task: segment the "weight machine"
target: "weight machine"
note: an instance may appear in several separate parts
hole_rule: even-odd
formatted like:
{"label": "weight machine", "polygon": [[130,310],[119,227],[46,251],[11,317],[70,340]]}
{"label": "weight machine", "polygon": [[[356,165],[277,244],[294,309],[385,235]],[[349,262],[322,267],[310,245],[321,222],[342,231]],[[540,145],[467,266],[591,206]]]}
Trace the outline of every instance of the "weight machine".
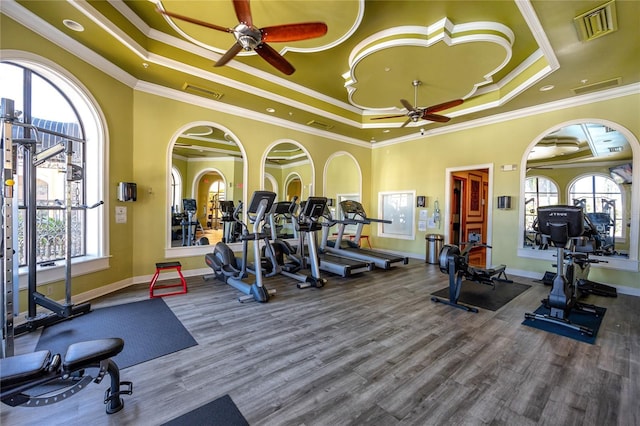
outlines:
{"label": "weight machine", "polygon": [[[92,209],[102,205],[102,200],[92,206],[82,205],[73,205],[74,184],[84,179],[84,167],[73,163],[74,146],[84,149],[85,140],[54,131],[19,122],[17,118],[12,100],[3,98],[0,107],[0,116],[2,123],[2,137],[0,158],[3,167],[2,216],[2,270],[0,274],[2,281],[2,299],[3,333],[2,357],[12,356],[14,352],[14,337],[26,332],[89,312],[90,304],[72,305],[71,298],[72,219],[74,211]],[[37,291],[37,245],[38,241],[37,228],[37,167],[62,154],[65,158],[63,171],[66,175],[65,180],[65,201],[56,200],[57,205],[46,207],[52,210],[58,209],[64,211],[65,243],[65,303],[56,302]],[[17,236],[19,210],[15,192],[18,175],[18,150],[23,154],[21,162],[26,213],[24,222],[28,288],[28,310],[26,322],[14,327],[15,308],[18,304],[19,283],[18,278],[18,254],[14,246]],[[40,137],[41,132],[59,139],[56,143],[47,148],[38,149],[42,144]],[[51,314],[37,314],[37,306],[45,307]],[[16,137],[21,130],[24,138]]]}

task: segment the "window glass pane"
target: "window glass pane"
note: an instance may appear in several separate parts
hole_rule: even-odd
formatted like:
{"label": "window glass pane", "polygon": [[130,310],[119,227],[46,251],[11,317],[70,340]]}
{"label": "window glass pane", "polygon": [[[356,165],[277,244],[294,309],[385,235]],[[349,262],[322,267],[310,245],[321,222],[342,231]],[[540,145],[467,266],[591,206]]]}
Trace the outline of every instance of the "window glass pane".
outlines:
{"label": "window glass pane", "polygon": [[[67,101],[58,90],[47,81],[35,74],[32,76],[32,109],[31,114],[33,118],[45,119],[61,123],[58,128],[52,130],[72,136],[78,136],[77,124],[78,122],[77,116]],[[74,123],[72,129],[65,123]]]}
{"label": "window glass pane", "polygon": [[[66,245],[70,243],[72,257],[86,255],[86,225],[84,165],[84,145],[79,142],[72,142],[64,136],[82,139],[83,135],[81,123],[74,109],[64,95],[50,82],[33,71],[12,64],[1,63],[2,97],[15,97],[24,113],[21,119],[41,130],[36,132],[14,125],[13,137],[33,139],[37,144],[16,144],[17,201],[20,211],[18,218],[18,250],[20,267],[31,261],[27,252],[27,211],[37,206],[35,222],[35,261],[39,263],[65,259]],[[61,152],[44,159],[37,167],[24,162],[32,156],[40,154],[55,146],[60,147]],[[22,100],[24,85],[30,81],[31,98]],[[72,206],[71,220],[67,227],[66,205]],[[31,187],[36,204],[31,205],[28,196]],[[36,182],[32,188],[27,178],[29,171]],[[72,154],[69,162],[66,153],[68,146]],[[66,232],[69,228],[71,232],[70,240]],[[25,74],[30,74],[31,79],[24,78]]]}
{"label": "window glass pane", "polygon": [[623,212],[621,211],[622,201],[622,194],[618,185],[609,177],[597,175],[589,175],[576,180],[569,190],[569,197],[583,207],[586,213],[604,213],[609,215],[610,219],[606,225],[601,225],[599,230],[602,234],[603,238],[608,235],[610,239],[614,236],[620,238],[623,236]]}
{"label": "window glass pane", "polygon": [[19,67],[6,63],[0,63],[0,93],[2,98],[10,99],[14,101],[14,107],[16,111],[24,111],[23,92],[23,69]]}

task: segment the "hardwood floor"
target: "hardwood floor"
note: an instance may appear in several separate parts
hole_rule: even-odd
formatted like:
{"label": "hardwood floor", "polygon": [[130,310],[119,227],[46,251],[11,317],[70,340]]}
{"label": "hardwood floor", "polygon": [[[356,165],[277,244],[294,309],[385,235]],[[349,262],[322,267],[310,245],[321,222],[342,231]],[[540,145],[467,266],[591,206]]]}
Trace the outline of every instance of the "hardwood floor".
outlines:
{"label": "hardwood floor", "polygon": [[[594,346],[520,325],[525,312],[534,310],[550,289],[525,278],[511,277],[532,287],[496,312],[481,310],[477,315],[430,301],[430,293],[446,286],[446,278],[436,266],[413,260],[409,265],[344,279],[331,275],[325,288],[299,290],[291,280],[281,277],[267,280],[267,286],[279,292],[268,304],[237,303],[238,291],[217,281],[204,282],[198,277],[189,278],[189,293],[164,299],[198,342],[197,346],[122,370],[122,380],[134,381],[134,394],[126,397],[123,411],[107,417],[101,400],[109,380],[91,386],[61,403],[41,408],[1,407],[1,425],[55,424],[74,425],[157,425],[228,393],[251,425],[343,425],[354,424],[387,425],[571,425],[640,425],[640,299],[622,295],[615,299],[592,296],[587,301],[608,309]],[[93,302],[93,308],[147,299],[148,285],[137,285]],[[17,352],[33,351],[38,335],[34,333],[16,339]]]}

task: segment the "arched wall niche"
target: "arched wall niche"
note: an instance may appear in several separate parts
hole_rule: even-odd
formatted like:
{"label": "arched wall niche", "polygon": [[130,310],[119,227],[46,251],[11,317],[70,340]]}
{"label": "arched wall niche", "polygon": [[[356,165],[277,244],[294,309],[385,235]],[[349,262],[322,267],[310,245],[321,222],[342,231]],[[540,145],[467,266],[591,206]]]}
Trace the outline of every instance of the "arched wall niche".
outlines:
{"label": "arched wall niche", "polygon": [[287,201],[287,188],[288,178],[292,176],[297,176],[301,182],[301,202],[314,194],[315,168],[313,160],[307,149],[295,140],[287,139],[282,139],[275,141],[267,147],[263,155],[261,163],[261,175],[263,176],[261,189],[265,189],[265,181],[270,175],[273,180],[271,183],[276,190],[278,201]]}
{"label": "arched wall niche", "polygon": [[340,216],[339,207],[339,202],[345,199],[353,199],[357,201],[362,201],[362,173],[360,165],[354,156],[348,152],[344,151],[339,151],[330,155],[325,163],[323,173],[323,195],[329,199],[334,200],[334,205],[330,207],[333,216],[338,218]]}
{"label": "arched wall niche", "polygon": [[[546,177],[558,185],[558,204],[573,204],[568,198],[568,189],[573,181],[584,175],[611,176],[610,168],[620,165],[630,164],[633,172],[630,183],[618,185],[622,193],[624,206],[619,206],[623,213],[624,241],[620,241],[621,255],[601,256],[608,263],[599,263],[597,267],[634,271],[638,270],[638,251],[640,234],[640,144],[636,136],[626,128],[608,120],[586,118],[564,122],[544,131],[528,145],[521,160],[520,172],[519,223],[518,255],[522,257],[546,259],[552,260],[552,250],[540,250],[535,247],[527,246],[526,230],[524,216],[531,206],[525,196],[525,180],[529,177]],[[622,147],[610,150],[614,146]]]}
{"label": "arched wall niche", "polygon": [[[247,200],[246,187],[243,183],[247,181],[246,151],[240,141],[230,129],[218,123],[207,121],[197,121],[183,125],[174,133],[168,146],[167,159],[167,226],[166,247],[171,251],[171,255],[207,253],[211,248],[199,244],[205,241],[200,238],[205,237],[210,245],[222,240],[221,213],[218,201],[229,200],[237,204],[239,200]],[[184,201],[177,206],[171,206],[171,170],[173,166],[180,172],[183,184],[182,199],[196,199],[196,211],[192,216],[191,227],[195,238],[191,240],[182,238],[188,234],[188,213],[184,209]],[[209,194],[210,185],[220,180],[217,194]]]}

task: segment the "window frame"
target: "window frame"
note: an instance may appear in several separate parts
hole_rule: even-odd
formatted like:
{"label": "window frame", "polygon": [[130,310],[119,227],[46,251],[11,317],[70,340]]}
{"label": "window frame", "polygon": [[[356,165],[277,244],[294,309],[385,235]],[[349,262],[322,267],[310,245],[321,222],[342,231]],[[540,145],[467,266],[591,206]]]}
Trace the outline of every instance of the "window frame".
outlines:
{"label": "window frame", "polygon": [[[97,101],[83,84],[69,72],[50,60],[28,52],[16,51],[2,51],[2,62],[29,69],[57,88],[75,109],[83,126],[87,143],[84,166],[91,173],[85,173],[85,192],[97,198],[85,200],[88,206],[98,201],[104,201],[105,205],[86,211],[85,229],[92,229],[91,233],[85,232],[85,255],[71,258],[72,276],[80,276],[109,268],[109,226],[107,218],[108,200],[104,198],[108,191],[107,184],[109,180],[108,171],[108,133],[105,125],[106,119]],[[60,281],[65,279],[65,259],[54,262],[52,266],[36,267],[37,286]],[[28,272],[25,266],[18,268],[19,280],[19,289],[27,288]]]}
{"label": "window frame", "polygon": [[[557,200],[556,204],[560,204],[560,192],[559,185],[552,179],[546,176],[535,175],[533,176],[526,177],[524,187],[524,224],[525,232],[524,230],[525,237],[524,242],[525,246],[530,246],[535,245],[535,239],[533,244],[528,243],[531,234],[536,234],[533,230],[533,224],[537,216],[537,208],[551,204],[544,204],[540,203],[540,194],[544,194],[546,197],[550,197],[554,192],[546,192],[542,193],[539,191],[540,185],[536,183],[536,192],[527,192],[527,181],[534,179],[537,181],[543,179],[549,182],[555,189],[555,195]],[[535,211],[533,214],[529,214],[529,210],[527,208],[528,201],[530,200],[529,194],[533,195],[534,200]]]}
{"label": "window frame", "polygon": [[[619,235],[615,235],[616,241],[624,241],[626,238],[626,227],[622,225],[626,222],[626,216],[625,209],[619,207],[625,205],[625,193],[615,181],[609,176],[603,173],[592,172],[590,173],[584,173],[577,176],[568,183],[567,188],[567,200],[571,200],[569,204],[573,204],[572,188],[574,187],[577,182],[586,178],[591,178],[591,197],[595,204],[595,199],[601,199],[604,193],[598,192],[596,191],[594,179],[599,178],[604,179],[608,181],[618,189],[618,195],[620,199],[620,204],[616,209],[616,216],[614,220],[616,223],[616,231],[619,231]],[[594,211],[599,212],[598,206],[594,204]]]}

